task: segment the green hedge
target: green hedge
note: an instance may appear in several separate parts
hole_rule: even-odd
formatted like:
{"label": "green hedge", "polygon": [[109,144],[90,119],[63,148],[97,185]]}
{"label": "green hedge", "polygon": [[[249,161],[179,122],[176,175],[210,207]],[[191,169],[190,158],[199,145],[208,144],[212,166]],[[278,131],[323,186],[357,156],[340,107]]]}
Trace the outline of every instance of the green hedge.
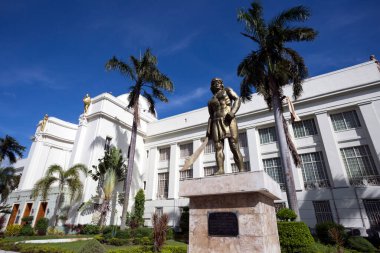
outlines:
{"label": "green hedge", "polygon": [[84,227],[82,231],[83,234],[100,234],[101,230],[101,227],[97,225],[87,224],[85,225],[84,226]]}
{"label": "green hedge", "polygon": [[356,237],[350,237],[347,241],[347,247],[358,251],[361,252],[372,253],[377,252],[375,247],[367,240],[365,238],[358,236],[354,236]]}
{"label": "green hedge", "polygon": [[90,240],[88,241],[82,245],[78,252],[81,253],[105,253],[106,251],[106,250],[102,244],[99,241],[95,240]]}
{"label": "green hedge", "polygon": [[337,228],[340,233],[343,240],[346,240],[347,236],[347,235],[343,226],[339,224],[332,222],[325,222],[316,225],[316,233],[318,238],[322,243],[327,244],[334,245],[335,243],[333,239],[329,236],[329,232],[328,231],[333,228]]}
{"label": "green hedge", "polygon": [[34,228],[35,228],[36,231],[38,235],[46,235],[49,223],[49,219],[45,218],[40,218],[36,223]]}
{"label": "green hedge", "polygon": [[[136,248],[122,249],[114,249],[107,252],[109,253],[153,253],[152,251],[143,247],[134,247]],[[164,246],[161,252],[162,253],[187,253],[187,246],[185,245],[181,246]]]}
{"label": "green hedge", "polygon": [[282,222],[282,221],[277,223],[278,227],[279,236],[281,247],[287,251],[285,252],[292,252],[311,245],[315,242],[311,235],[310,231],[306,224],[302,222]]}
{"label": "green hedge", "polygon": [[34,234],[34,230],[31,226],[30,224],[27,224],[23,226],[22,227],[20,231],[20,235],[23,236],[33,236]]}

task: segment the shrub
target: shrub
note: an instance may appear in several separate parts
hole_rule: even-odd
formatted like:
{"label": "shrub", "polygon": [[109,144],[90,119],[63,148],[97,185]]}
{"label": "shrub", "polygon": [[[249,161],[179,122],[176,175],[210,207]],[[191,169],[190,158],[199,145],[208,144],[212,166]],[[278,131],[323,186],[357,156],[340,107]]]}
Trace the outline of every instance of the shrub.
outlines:
{"label": "shrub", "polygon": [[20,235],[23,236],[32,236],[34,235],[34,231],[30,224],[29,224],[22,226],[22,227],[20,231]]}
{"label": "shrub", "polygon": [[333,222],[325,222],[316,225],[316,233],[318,238],[322,243],[327,244],[331,244],[331,245],[335,244],[335,242],[333,238],[329,235],[329,230],[336,228],[343,240],[345,241],[347,237],[346,233],[343,226],[339,224],[337,224]]}
{"label": "shrub", "polygon": [[64,235],[64,232],[62,231],[52,227],[48,227],[47,231],[47,235],[60,235],[58,236]]}
{"label": "shrub", "polygon": [[159,216],[155,213],[152,218],[153,228],[154,252],[160,252],[166,240],[166,235],[168,228],[168,223],[169,219],[167,214],[163,214]]}
{"label": "shrub", "polygon": [[104,234],[114,234],[112,233],[116,234],[119,231],[119,227],[114,225],[111,225],[103,227],[102,232]]}
{"label": "shrub", "polygon": [[141,227],[139,228],[135,228],[137,229],[130,230],[130,235],[133,237],[138,238],[147,237],[151,237],[153,232],[153,229],[151,228],[145,227]]}
{"label": "shrub", "polygon": [[173,228],[169,228],[166,235],[166,239],[168,240],[172,240],[174,237],[174,232]]}
{"label": "shrub", "polygon": [[279,210],[276,215],[279,220],[282,221],[294,221],[297,217],[297,216],[294,211],[288,208],[283,208]]}
{"label": "shrub", "polygon": [[311,234],[309,229],[305,223],[301,222],[287,222],[278,222],[278,227],[279,237],[280,243],[282,248],[286,249],[287,252],[293,252],[293,250],[298,250],[313,244],[314,240]]}
{"label": "shrub", "polygon": [[26,244],[28,245],[20,245],[18,251],[22,253],[73,253],[73,251],[65,249],[58,248],[53,246],[37,245],[30,245]]}
{"label": "shrub", "polygon": [[10,225],[6,227],[5,236],[11,236],[9,237],[17,236],[19,235],[22,227],[20,227],[22,226],[17,224],[14,224]]}
{"label": "shrub", "polygon": [[108,253],[154,253],[151,251],[146,251],[141,247],[137,247],[135,248],[121,249],[117,249],[108,251]]}
{"label": "shrub", "polygon": [[31,225],[34,218],[33,216],[26,216],[28,217],[24,217],[20,220],[24,223],[23,224],[27,225]]}
{"label": "shrub", "polygon": [[87,224],[85,225],[84,226],[82,232],[84,234],[99,234],[101,230],[101,227],[97,225]]}
{"label": "shrub", "polygon": [[117,246],[128,245],[129,243],[130,242],[126,239],[112,238],[108,240],[108,243],[111,245]]}
{"label": "shrub", "polygon": [[182,233],[187,234],[188,234],[189,230],[189,207],[185,206],[183,209],[180,219],[180,226]]}
{"label": "shrub", "polygon": [[129,230],[120,230],[119,232],[118,230],[114,236],[115,237],[121,239],[126,239],[130,238],[131,234],[131,231]]}
{"label": "shrub", "polygon": [[371,253],[376,252],[376,248],[367,240],[365,238],[358,236],[354,236],[356,237],[350,237],[347,241],[347,247],[356,250],[360,252],[364,252]]}
{"label": "shrub", "polygon": [[46,235],[48,227],[49,220],[46,218],[42,218],[38,220],[35,225],[35,229],[38,235]]}
{"label": "shrub", "polygon": [[164,246],[162,252],[163,253],[187,253],[187,246],[185,245],[181,246]]}
{"label": "shrub", "polygon": [[136,194],[135,199],[135,203],[133,213],[131,216],[131,220],[135,223],[136,223],[138,227],[144,225],[144,221],[143,217],[145,206],[145,195],[143,190],[141,188]]}
{"label": "shrub", "polygon": [[83,244],[82,246],[79,250],[78,252],[81,253],[105,253],[106,251],[106,250],[102,244],[99,241],[95,240],[90,240]]}

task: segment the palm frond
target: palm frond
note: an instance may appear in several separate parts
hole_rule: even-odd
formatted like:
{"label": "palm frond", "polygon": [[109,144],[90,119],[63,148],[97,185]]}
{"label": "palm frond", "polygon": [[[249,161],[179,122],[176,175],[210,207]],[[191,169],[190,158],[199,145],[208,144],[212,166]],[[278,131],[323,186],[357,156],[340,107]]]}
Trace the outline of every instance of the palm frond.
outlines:
{"label": "palm frond", "polygon": [[286,26],[288,22],[295,22],[293,21],[301,22],[305,21],[309,18],[311,14],[310,9],[304,6],[300,5],[301,6],[296,6],[286,10],[281,13],[270,22],[269,27],[274,26],[280,27],[285,26]]}
{"label": "palm frond", "polygon": [[43,200],[46,200],[48,194],[53,183],[57,182],[60,180],[56,177],[47,175],[36,182],[32,190],[32,195],[34,198],[35,200],[40,194]]}
{"label": "palm frond", "polygon": [[155,115],[155,102],[152,96],[153,95],[151,95],[148,93],[144,91],[143,96],[147,99],[149,106],[149,112],[154,115]]}
{"label": "palm frond", "polygon": [[311,28],[307,27],[298,27],[290,28],[292,27],[287,27],[282,30],[282,35],[284,39],[284,42],[289,42],[298,41],[296,42],[305,41],[311,41],[315,39],[318,34],[318,32]]}
{"label": "palm frond", "polygon": [[238,11],[238,21],[242,22],[245,24],[245,28],[246,32],[252,36],[256,42],[262,41],[266,34],[266,26],[265,22],[263,18],[263,9],[260,3],[258,2],[254,2],[251,4],[251,8],[247,10],[242,9]]}
{"label": "palm frond", "polygon": [[122,61],[118,60],[115,56],[109,60],[106,64],[105,67],[107,71],[116,70],[118,70],[120,73],[129,77],[133,80],[136,80],[136,77],[134,72],[132,68],[127,64]]}
{"label": "palm frond", "polygon": [[0,162],[4,160],[6,156],[11,164],[16,162],[17,160],[17,156],[21,158],[23,157],[23,152],[25,149],[25,147],[21,145],[12,137],[6,134],[5,138],[0,138]]}

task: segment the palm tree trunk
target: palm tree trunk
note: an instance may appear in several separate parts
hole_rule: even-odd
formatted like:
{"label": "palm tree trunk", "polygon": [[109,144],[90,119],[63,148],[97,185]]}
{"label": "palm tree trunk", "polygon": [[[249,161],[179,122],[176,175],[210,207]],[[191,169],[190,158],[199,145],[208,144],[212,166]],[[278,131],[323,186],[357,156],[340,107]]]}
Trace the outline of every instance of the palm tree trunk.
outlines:
{"label": "palm tree trunk", "polygon": [[135,118],[134,117],[131,135],[131,139],[130,143],[128,161],[127,173],[126,177],[124,181],[124,199],[122,215],[121,220],[121,224],[120,229],[125,231],[126,227],[126,220],[128,209],[129,201],[130,189],[132,181],[133,170],[134,164],[134,160],[136,144],[137,130],[137,122]]}
{"label": "palm tree trunk", "polygon": [[58,220],[59,220],[57,216],[58,211],[61,205],[61,198],[63,190],[63,186],[59,186],[59,190],[57,198],[56,203],[54,210],[52,223],[54,228],[55,227],[58,225]]}
{"label": "palm tree trunk", "polygon": [[281,102],[278,91],[274,87],[273,92],[273,107],[276,129],[278,142],[281,159],[282,166],[284,170],[287,199],[290,210],[291,209],[296,213],[298,221],[300,217],[296,193],[292,168],[292,163],[290,157],[289,150],[287,144],[286,137],[283,125],[281,105]]}
{"label": "palm tree trunk", "polygon": [[104,200],[103,204],[102,202],[101,212],[100,210],[101,215],[99,220],[98,225],[102,227],[103,226],[105,225],[106,219],[108,212],[109,200]]}

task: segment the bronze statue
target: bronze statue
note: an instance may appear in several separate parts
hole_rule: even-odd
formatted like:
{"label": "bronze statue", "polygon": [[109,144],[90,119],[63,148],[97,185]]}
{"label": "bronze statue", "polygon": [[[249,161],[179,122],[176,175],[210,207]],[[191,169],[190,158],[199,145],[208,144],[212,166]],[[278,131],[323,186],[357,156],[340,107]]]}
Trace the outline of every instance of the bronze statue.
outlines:
{"label": "bronze statue", "polygon": [[48,120],[48,114],[45,114],[45,115],[41,123],[40,130],[42,133],[44,131],[46,124]]}
{"label": "bronze statue", "polygon": [[89,95],[90,94],[85,94],[87,95],[83,98],[84,108],[84,113],[86,114],[88,111],[88,109],[91,103],[91,99]]}
{"label": "bronze statue", "polygon": [[214,96],[209,100],[208,105],[209,115],[210,115],[207,133],[207,137],[214,141],[215,149],[215,154],[218,171],[214,174],[224,174],[224,139],[227,138],[234,158],[235,163],[240,172],[245,171],[242,155],[239,148],[238,139],[238,129],[235,115],[241,104],[239,96],[230,88],[225,88],[222,79],[218,78],[212,78],[210,89]]}

